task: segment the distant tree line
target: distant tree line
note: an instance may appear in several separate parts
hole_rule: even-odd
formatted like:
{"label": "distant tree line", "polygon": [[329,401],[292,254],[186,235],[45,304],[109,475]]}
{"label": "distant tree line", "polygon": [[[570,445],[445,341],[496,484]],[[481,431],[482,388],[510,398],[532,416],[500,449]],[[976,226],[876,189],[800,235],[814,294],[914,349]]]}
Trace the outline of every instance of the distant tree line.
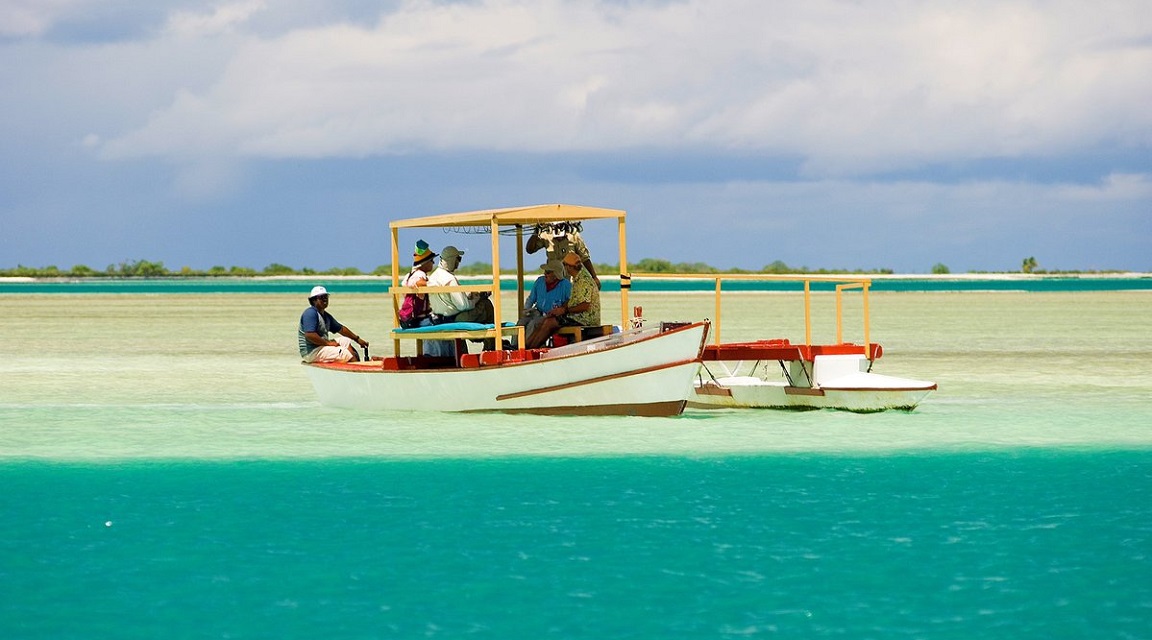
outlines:
{"label": "distant tree line", "polygon": [[[56,266],[36,267],[18,266],[14,268],[0,268],[0,277],[71,278],[164,278],[187,277],[239,277],[301,275],[366,275],[363,271],[355,267],[318,270],[306,267],[297,269],[277,263],[270,264],[262,270],[238,266],[214,266],[206,270],[194,269],[186,266],[176,270],[167,269],[163,263],[144,260],[138,260],[109,265],[104,270],[97,270],[85,265],[76,265],[68,269],[61,269]],[[381,265],[367,275],[383,275],[392,273],[390,265]]]}
{"label": "distant tree line", "polygon": [[[19,266],[0,270],[0,277],[65,278],[164,278],[187,277],[236,277],[314,275],[346,276],[367,275],[391,275],[391,265],[380,265],[368,273],[354,267],[319,270],[306,267],[299,269],[277,263],[270,264],[261,270],[236,266],[214,266],[206,270],[192,269],[186,266],[176,270],[167,269],[162,262],[139,260],[110,265],[100,271],[84,265],[76,265],[69,269],[61,269],[56,266],[38,267]],[[713,273],[766,273],[775,274],[828,273],[892,273],[892,269],[852,270],[808,269],[807,267],[793,268],[780,261],[773,262],[758,271],[738,268],[721,269],[704,263],[675,263],[662,259],[645,258],[630,265],[630,271],[638,273],[668,274]],[[473,276],[491,274],[492,263],[477,262],[462,265],[457,269],[456,274]],[[618,271],[618,264],[595,264],[598,273],[610,274]],[[515,269],[502,269],[502,273],[515,274]],[[535,271],[534,264],[531,268],[526,264],[526,271]],[[402,270],[406,272],[409,266],[405,265]]]}
{"label": "distant tree line", "polygon": [[[0,268],[0,277],[63,278],[164,278],[191,277],[242,277],[308,275],[347,276],[369,275],[382,276],[391,274],[391,265],[381,265],[367,273],[355,267],[333,268],[318,270],[306,267],[298,269],[275,262],[259,270],[237,266],[214,266],[206,270],[192,269],[186,266],[176,270],[170,270],[161,262],[134,260],[108,265],[104,270],[97,270],[84,265],[76,265],[68,269],[61,269],[56,266]],[[757,271],[738,268],[721,269],[701,262],[689,262],[674,263],[666,259],[646,258],[630,264],[630,271],[636,273],[667,274],[708,274],[715,273],[738,274],[843,274],[862,275],[894,273],[892,269],[811,269],[806,266],[792,267],[778,260],[766,265]],[[1020,272],[1044,274],[1108,273],[1097,271],[1053,271],[1039,270],[1035,257],[1028,257],[1022,263]],[[459,275],[484,275],[492,273],[491,263],[478,262],[461,265],[455,272]],[[618,271],[618,264],[601,263],[594,266],[599,274],[610,274]],[[950,270],[941,262],[930,267],[933,274],[949,274]],[[503,273],[514,274],[516,270],[502,269]],[[409,266],[405,265],[401,270],[406,273]],[[536,270],[525,265],[529,272]]]}

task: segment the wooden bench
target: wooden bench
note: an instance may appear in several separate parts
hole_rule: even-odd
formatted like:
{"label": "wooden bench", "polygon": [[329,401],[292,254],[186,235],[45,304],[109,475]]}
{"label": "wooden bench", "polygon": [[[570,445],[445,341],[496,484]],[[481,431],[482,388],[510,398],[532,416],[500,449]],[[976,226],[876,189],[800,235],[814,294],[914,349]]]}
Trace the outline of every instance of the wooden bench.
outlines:
{"label": "wooden bench", "polygon": [[579,342],[585,339],[604,336],[613,333],[614,325],[584,326],[574,325],[576,326],[563,326],[558,330],[556,335],[564,336],[568,342]]}

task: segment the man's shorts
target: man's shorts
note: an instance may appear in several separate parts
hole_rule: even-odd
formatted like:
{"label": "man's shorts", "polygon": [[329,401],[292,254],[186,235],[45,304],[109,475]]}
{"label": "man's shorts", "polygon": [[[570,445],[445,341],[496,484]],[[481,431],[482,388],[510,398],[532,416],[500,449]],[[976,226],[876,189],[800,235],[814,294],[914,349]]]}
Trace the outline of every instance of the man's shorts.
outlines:
{"label": "man's shorts", "polygon": [[304,362],[311,363],[338,362],[342,363],[351,361],[353,358],[351,345],[352,343],[351,339],[342,335],[336,335],[332,337],[340,346],[336,347],[330,346],[324,346],[313,350],[303,358]]}

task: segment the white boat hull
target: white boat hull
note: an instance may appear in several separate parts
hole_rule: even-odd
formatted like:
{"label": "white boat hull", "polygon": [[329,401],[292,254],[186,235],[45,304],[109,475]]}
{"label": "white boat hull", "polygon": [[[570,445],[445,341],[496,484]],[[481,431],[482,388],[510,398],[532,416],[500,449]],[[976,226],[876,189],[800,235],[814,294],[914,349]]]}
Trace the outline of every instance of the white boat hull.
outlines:
{"label": "white boat hull", "polygon": [[[930,393],[938,387],[934,382],[901,378],[862,371],[867,361],[861,356],[817,356],[814,363],[806,363],[809,367],[793,366],[792,381],[768,380],[761,376],[743,375],[715,375],[704,368],[697,379],[688,407],[705,409],[733,408],[808,409],[833,409],[857,412],[875,412],[889,410],[912,410]],[[813,383],[809,384],[805,371],[812,371]]]}
{"label": "white boat hull", "polygon": [[487,411],[574,415],[677,415],[682,412],[692,389],[708,324],[700,323],[661,334],[658,330],[627,331],[554,349],[538,360],[481,367],[422,370],[386,370],[381,367],[336,367],[325,365],[304,365],[322,404],[359,410],[434,411],[458,412]]}

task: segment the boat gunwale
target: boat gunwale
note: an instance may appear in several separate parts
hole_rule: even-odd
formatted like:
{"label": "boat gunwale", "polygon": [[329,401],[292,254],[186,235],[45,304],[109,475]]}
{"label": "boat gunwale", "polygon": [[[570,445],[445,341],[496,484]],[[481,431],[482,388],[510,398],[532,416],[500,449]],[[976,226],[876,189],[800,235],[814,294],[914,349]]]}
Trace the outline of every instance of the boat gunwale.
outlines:
{"label": "boat gunwale", "polygon": [[[369,361],[380,366],[372,366],[364,362],[354,363],[310,362],[301,362],[302,365],[324,370],[371,374],[383,373],[388,374],[441,373],[472,372],[524,365],[531,365],[546,362],[559,362],[578,357],[607,353],[663,337],[675,333],[689,331],[700,325],[709,326],[709,321],[705,320],[663,331],[656,331],[651,335],[638,338],[630,341],[607,345],[599,349],[566,353],[546,358],[542,357],[532,360],[506,361],[473,367],[450,366],[446,367],[402,369],[384,369],[384,363],[386,358]],[[702,362],[701,355],[707,336],[707,328],[705,328],[697,355],[691,362]],[[591,340],[600,340],[611,336],[602,336]],[[403,357],[419,357],[417,356],[399,356]],[[572,343],[577,346],[582,343]]]}

